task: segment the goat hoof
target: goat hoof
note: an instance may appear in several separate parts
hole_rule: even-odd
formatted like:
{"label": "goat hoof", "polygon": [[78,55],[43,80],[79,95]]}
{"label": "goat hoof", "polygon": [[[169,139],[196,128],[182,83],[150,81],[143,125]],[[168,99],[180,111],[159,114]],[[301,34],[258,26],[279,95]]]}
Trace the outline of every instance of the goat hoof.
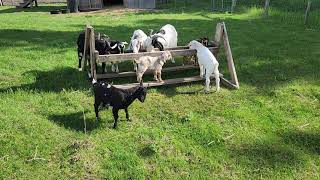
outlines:
{"label": "goat hoof", "polygon": [[81,72],[82,70],[82,68],[77,69]]}
{"label": "goat hoof", "polygon": [[131,118],[128,118],[127,121],[132,121]]}
{"label": "goat hoof", "polygon": [[209,94],[209,91],[207,90],[204,91],[205,94]]}

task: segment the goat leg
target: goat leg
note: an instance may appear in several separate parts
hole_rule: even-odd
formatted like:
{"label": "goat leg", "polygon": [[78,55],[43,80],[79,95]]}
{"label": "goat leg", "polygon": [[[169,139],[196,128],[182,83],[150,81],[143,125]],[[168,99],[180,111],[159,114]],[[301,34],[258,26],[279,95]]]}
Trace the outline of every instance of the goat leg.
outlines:
{"label": "goat leg", "polygon": [[106,73],[105,72],[106,67],[106,63],[102,63],[102,74]]}
{"label": "goat leg", "polygon": [[158,74],[158,71],[156,70],[154,70],[154,80],[158,82],[159,82],[157,74]]}
{"label": "goat leg", "polygon": [[157,72],[158,78],[158,82],[163,82],[161,75],[161,70],[158,70],[158,74]]}
{"label": "goat leg", "polygon": [[130,121],[129,113],[128,112],[128,108],[125,108],[126,117],[127,121]]}
{"label": "goat leg", "polygon": [[81,65],[82,57],[82,53],[80,52],[78,52],[79,65],[78,66],[79,71],[82,71]]}
{"label": "goat leg", "polygon": [[118,117],[118,113],[119,109],[114,108],[112,109],[114,120],[114,124],[113,128],[115,129],[117,126]]}
{"label": "goat leg", "polygon": [[99,123],[99,103],[95,103],[94,106],[96,117],[96,119]]}

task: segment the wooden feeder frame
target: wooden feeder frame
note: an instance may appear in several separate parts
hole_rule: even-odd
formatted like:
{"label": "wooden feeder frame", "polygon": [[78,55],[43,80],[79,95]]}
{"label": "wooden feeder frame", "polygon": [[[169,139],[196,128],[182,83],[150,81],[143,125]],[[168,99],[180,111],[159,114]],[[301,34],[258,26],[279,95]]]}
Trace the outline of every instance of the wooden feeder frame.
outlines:
{"label": "wooden feeder frame", "polygon": [[[113,63],[118,62],[132,61],[133,59],[137,59],[143,56],[160,56],[162,52],[158,50],[151,52],[142,52],[136,53],[128,52],[130,53],[119,54],[99,55],[98,51],[95,50],[95,44],[94,27],[87,25],[85,32],[85,46],[83,54],[84,60],[82,64],[83,69],[88,71],[89,76],[97,81],[103,79],[117,78],[121,77],[136,76],[136,73],[134,71],[128,72],[97,74],[96,64],[101,63],[105,63],[109,64]],[[208,47],[211,52],[217,57],[217,56],[220,51],[221,45],[223,40],[223,42],[227,61],[228,69],[231,79],[230,81],[224,78],[222,74],[220,74],[221,83],[228,87],[232,89],[239,89],[239,84],[234,63],[231,49],[228,36],[226,27],[224,22],[217,24],[213,44],[215,44],[211,47]],[[200,81],[205,80],[198,75],[198,76],[179,78],[171,79],[167,79],[162,82],[150,81],[152,82],[144,82],[144,86],[160,86],[174,84],[180,84],[184,83]],[[170,51],[173,57],[182,56],[191,56],[196,55],[196,50],[189,49],[187,46],[177,46],[179,47],[165,49],[166,51]],[[164,68],[162,70],[163,73],[180,71],[194,69],[199,69],[198,65],[185,65],[183,66],[179,66]],[[123,88],[128,88],[133,87],[138,85],[140,83],[131,83],[129,84],[115,85],[116,87]],[[89,56],[86,52],[89,46],[90,48]],[[151,74],[153,71],[148,71],[144,74]],[[88,59],[90,62],[90,67],[88,64]]]}

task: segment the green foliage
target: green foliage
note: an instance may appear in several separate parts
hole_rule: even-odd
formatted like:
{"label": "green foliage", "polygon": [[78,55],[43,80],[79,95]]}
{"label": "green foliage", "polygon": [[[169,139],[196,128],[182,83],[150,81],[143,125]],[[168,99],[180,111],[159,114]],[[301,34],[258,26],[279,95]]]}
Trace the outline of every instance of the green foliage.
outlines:
{"label": "green foliage", "polygon": [[[319,152],[320,142],[320,102],[320,60],[320,31],[314,22],[307,28],[293,15],[278,9],[272,9],[269,19],[262,18],[263,10],[258,7],[245,7],[234,14],[217,13],[213,14],[202,0],[197,6],[150,12],[121,12],[117,11],[59,15],[49,15],[48,10],[63,7],[57,6],[45,6],[24,10],[7,7],[0,7],[0,130],[0,178],[7,179],[98,179],[106,178],[111,179],[174,179],[178,177],[182,179],[246,179],[250,178],[285,179],[320,179],[320,165]],[[85,74],[77,71],[76,39],[79,32],[83,31],[86,23],[92,24],[96,31],[103,32],[115,39],[128,40],[134,30],[139,28],[145,31],[152,28],[157,29],[167,23],[173,24],[179,32],[179,44],[184,45],[194,39],[205,36],[212,37],[216,23],[224,20],[227,27],[241,88],[235,91],[224,88],[219,93],[203,94],[203,83],[196,83],[165,87],[151,88],[145,103],[135,102],[129,109],[133,122],[126,122],[124,112],[120,111],[120,121],[118,130],[112,130],[113,117],[110,110],[102,111],[99,124],[95,119],[91,86]],[[179,77],[198,74],[197,70],[178,74],[164,74],[164,78]],[[221,71],[228,76],[226,70],[225,55],[219,55]],[[117,80],[113,79],[114,83],[135,82],[135,77]],[[132,63],[120,65],[120,70],[132,68]],[[86,134],[83,128],[86,120]]]}

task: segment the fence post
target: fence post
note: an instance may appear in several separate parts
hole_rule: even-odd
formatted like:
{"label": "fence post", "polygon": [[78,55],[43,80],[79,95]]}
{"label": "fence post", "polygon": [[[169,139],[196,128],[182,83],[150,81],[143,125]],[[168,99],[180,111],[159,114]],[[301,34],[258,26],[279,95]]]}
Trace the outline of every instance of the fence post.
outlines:
{"label": "fence post", "polygon": [[268,17],[269,15],[269,8],[270,0],[265,0],[265,9],[264,7],[265,11],[265,17]]}
{"label": "fence post", "polygon": [[224,0],[221,0],[222,4],[221,2],[221,6],[222,10],[221,8],[222,12],[224,9]]}
{"label": "fence post", "polygon": [[308,17],[312,2],[312,0],[308,0],[307,8],[306,9],[305,13],[304,24],[307,24]]}
{"label": "fence post", "polygon": [[212,7],[212,11],[215,11],[215,0],[211,0]]}
{"label": "fence post", "polygon": [[236,6],[236,2],[238,2],[236,0],[232,0],[231,13],[233,13]]}

